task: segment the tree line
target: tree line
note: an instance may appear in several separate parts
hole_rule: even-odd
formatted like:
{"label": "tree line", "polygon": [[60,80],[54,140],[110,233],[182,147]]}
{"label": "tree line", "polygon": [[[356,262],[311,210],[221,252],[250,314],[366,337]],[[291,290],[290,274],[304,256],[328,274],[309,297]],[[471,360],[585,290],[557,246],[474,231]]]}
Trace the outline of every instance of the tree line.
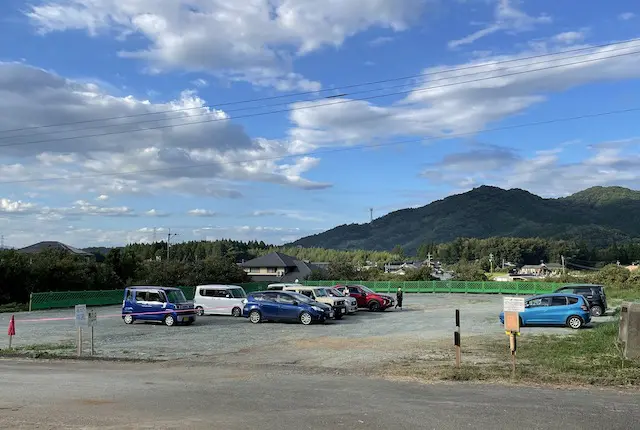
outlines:
{"label": "tree line", "polygon": [[[327,272],[313,272],[310,279],[423,281],[433,279],[429,267],[406,271],[404,277],[385,273],[383,264],[411,259],[441,261],[454,271],[456,280],[486,280],[486,273],[489,269],[488,254],[494,254],[494,262],[499,263],[503,260],[516,264],[538,264],[542,261],[558,262],[561,255],[595,267],[618,261],[624,265],[640,259],[640,243],[627,243],[600,249],[576,241],[558,241],[535,238],[491,238],[487,239],[457,239],[450,243],[421,245],[414,256],[406,255],[400,246],[385,252],[358,250],[343,251],[318,248],[276,247],[258,241],[244,242],[229,240],[184,242],[171,245],[167,261],[167,243],[133,244],[120,248],[93,250],[96,260],[90,260],[59,251],[47,251],[37,254],[23,254],[13,250],[0,250],[0,304],[14,302],[25,303],[31,292],[115,289],[134,284],[181,285],[190,286],[208,282],[229,283],[249,282],[249,278],[237,264],[275,251],[281,252],[301,260],[330,263]],[[639,275],[629,272],[624,282],[618,281],[625,276],[617,273],[613,283],[635,283]]]}

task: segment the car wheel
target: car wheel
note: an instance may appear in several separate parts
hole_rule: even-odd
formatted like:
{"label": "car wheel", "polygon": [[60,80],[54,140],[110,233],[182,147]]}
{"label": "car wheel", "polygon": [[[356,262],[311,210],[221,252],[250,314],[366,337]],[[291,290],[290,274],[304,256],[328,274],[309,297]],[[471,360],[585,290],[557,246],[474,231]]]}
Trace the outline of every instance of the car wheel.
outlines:
{"label": "car wheel", "polygon": [[123,319],[126,325],[127,324],[132,324],[134,321],[134,317],[132,315],[128,314],[129,315],[125,315]]}
{"label": "car wheel", "polygon": [[240,317],[241,315],[241,309],[237,307],[234,307],[232,311],[232,316],[236,317]]}
{"label": "car wheel", "polygon": [[602,307],[598,305],[593,305],[595,306],[591,307],[591,315],[595,317],[598,317],[602,315],[603,314]]}
{"label": "car wheel", "polygon": [[369,305],[369,310],[372,312],[376,312],[380,310],[380,306],[379,302],[375,301],[372,301]]}
{"label": "car wheel", "polygon": [[175,320],[173,316],[171,315],[167,315],[164,319],[164,324],[169,327],[174,326],[175,324]]}
{"label": "car wheel", "polygon": [[583,320],[579,316],[573,315],[574,316],[570,316],[567,320],[567,324],[570,328],[575,329],[579,329],[581,328],[583,324]]}
{"label": "car wheel", "polygon": [[262,320],[261,314],[260,312],[256,310],[252,310],[249,314],[249,319],[252,323],[257,324],[261,322]]}
{"label": "car wheel", "polygon": [[204,309],[201,307],[196,307],[196,312],[198,316],[203,316],[204,314]]}
{"label": "car wheel", "polygon": [[302,312],[299,317],[300,321],[303,325],[310,325],[312,322],[312,316],[307,312]]}

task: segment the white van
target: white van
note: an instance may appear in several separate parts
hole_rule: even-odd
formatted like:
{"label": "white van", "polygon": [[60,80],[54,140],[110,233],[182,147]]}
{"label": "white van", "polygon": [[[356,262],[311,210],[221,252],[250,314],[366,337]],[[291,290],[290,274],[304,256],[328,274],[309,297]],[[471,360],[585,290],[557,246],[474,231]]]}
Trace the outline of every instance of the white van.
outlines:
{"label": "white van", "polygon": [[242,287],[234,285],[200,285],[195,288],[194,304],[197,315],[213,314],[222,315],[232,315],[239,318],[242,314],[243,300],[247,298],[246,293]]}
{"label": "white van", "polygon": [[273,290],[282,291],[284,288],[289,287],[301,287],[302,285],[298,283],[273,283],[275,284],[270,284],[267,286],[267,290]]}

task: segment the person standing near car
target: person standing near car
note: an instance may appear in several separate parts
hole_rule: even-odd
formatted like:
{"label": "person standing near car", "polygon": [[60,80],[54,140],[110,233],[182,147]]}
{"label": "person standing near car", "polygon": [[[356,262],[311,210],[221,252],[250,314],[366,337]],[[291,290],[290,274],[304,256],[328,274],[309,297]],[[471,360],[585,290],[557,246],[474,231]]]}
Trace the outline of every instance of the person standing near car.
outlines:
{"label": "person standing near car", "polygon": [[401,311],[402,310],[403,294],[402,288],[400,287],[398,287],[396,295],[397,302],[395,308],[397,308],[399,307]]}

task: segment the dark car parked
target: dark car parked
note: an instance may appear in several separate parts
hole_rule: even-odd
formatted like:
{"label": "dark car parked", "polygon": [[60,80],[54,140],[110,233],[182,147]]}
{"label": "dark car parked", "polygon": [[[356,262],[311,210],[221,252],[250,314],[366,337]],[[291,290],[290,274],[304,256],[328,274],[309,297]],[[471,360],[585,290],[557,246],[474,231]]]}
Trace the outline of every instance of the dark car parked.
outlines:
{"label": "dark car parked", "polygon": [[590,306],[592,316],[601,316],[606,312],[607,308],[606,293],[605,295],[604,286],[595,284],[569,284],[555,290],[558,293],[570,293],[584,296],[587,300]]}

